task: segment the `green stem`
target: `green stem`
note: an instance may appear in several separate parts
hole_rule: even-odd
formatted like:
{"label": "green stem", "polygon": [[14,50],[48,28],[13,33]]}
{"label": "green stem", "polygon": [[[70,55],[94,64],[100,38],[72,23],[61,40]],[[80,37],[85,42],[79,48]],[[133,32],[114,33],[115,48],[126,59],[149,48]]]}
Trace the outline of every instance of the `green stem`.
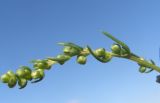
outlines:
{"label": "green stem", "polygon": [[137,62],[137,63],[142,65],[148,68],[154,69],[155,71],[160,72],[160,67],[157,66],[145,60],[140,59],[140,57],[134,54],[135,55],[131,55],[133,54],[132,52],[130,56],[126,57],[122,57],[116,54],[112,54],[114,57],[123,58],[131,60]]}
{"label": "green stem", "polygon": [[151,68],[157,71],[158,72],[160,72],[160,67],[157,66],[152,64],[149,62],[145,60],[141,60],[141,59],[134,56],[130,56],[128,59],[132,60],[138,63],[139,64],[144,65],[146,67]]}

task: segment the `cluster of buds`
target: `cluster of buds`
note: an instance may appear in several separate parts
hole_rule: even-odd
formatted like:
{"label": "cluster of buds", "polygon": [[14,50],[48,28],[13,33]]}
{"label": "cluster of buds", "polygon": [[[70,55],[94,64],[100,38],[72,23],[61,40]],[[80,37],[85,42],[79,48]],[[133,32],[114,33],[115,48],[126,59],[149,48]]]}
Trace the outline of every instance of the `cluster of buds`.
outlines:
{"label": "cluster of buds", "polygon": [[[118,56],[123,57],[124,56],[125,58],[126,54],[128,57],[129,55],[125,49],[123,48],[118,44],[113,44],[111,47],[112,53],[116,54]],[[139,67],[139,72],[142,73],[149,73],[153,71],[153,69],[152,69],[149,67],[148,67],[142,63],[143,64],[139,63],[137,64],[141,67]],[[139,58],[139,60],[143,61],[147,61],[147,62],[152,64],[155,65],[155,62],[152,60],[148,61],[141,57],[137,56],[135,56]],[[148,69],[150,70],[147,70]]]}
{"label": "cluster of buds", "polygon": [[57,43],[64,46],[63,50],[63,54],[58,55],[56,58],[47,58],[54,61],[56,61],[60,64],[62,65],[72,57],[77,56],[77,60],[75,61],[79,64],[83,64],[82,65],[86,64],[87,60],[87,56],[90,54],[88,50],[88,48],[83,48],[75,44],[71,43]]}
{"label": "cluster of buds", "polygon": [[32,61],[33,65],[33,70],[27,66],[22,66],[17,69],[15,73],[14,72],[10,70],[6,73],[2,75],[0,79],[1,79],[2,82],[7,84],[9,88],[12,88],[16,86],[16,84],[18,84],[20,89],[25,88],[29,80],[32,83],[36,83],[42,80],[45,76],[45,70],[49,70],[51,69],[53,64],[55,64],[60,63],[58,64],[62,65],[72,57],[75,56],[77,56],[77,63],[81,64],[85,64],[87,60],[87,56],[89,55],[89,51],[87,51],[87,48],[83,48],[72,43],[61,43],[59,44],[64,45],[63,52],[63,53],[58,55],[55,57],[50,57],[46,59],[42,60],[34,60]]}
{"label": "cluster of buds", "polygon": [[[119,40],[114,37],[108,33],[104,32],[103,34],[105,35],[114,41],[116,42],[111,46],[111,52],[108,51],[103,48],[99,48],[93,51],[89,46],[83,48],[73,43],[57,43],[59,44],[63,46],[64,46],[63,51],[64,52],[60,54],[55,57],[48,57],[47,59],[39,60],[34,60],[32,61],[33,65],[33,70],[27,66],[21,66],[21,67],[17,69],[15,73],[14,72],[10,70],[6,73],[2,75],[0,79],[1,79],[2,82],[7,84],[9,88],[12,88],[16,86],[16,84],[18,84],[20,88],[19,89],[25,88],[29,80],[32,83],[36,83],[42,80],[44,80],[43,79],[45,75],[45,70],[49,70],[52,68],[53,64],[58,64],[62,65],[67,61],[71,59],[71,57],[77,56],[76,62],[79,64],[83,65],[87,63],[87,56],[90,54],[96,59],[101,62],[104,63],[106,63],[112,60],[113,57],[116,57],[128,59],[134,61],[140,66],[139,68],[139,72],[144,73],[149,73],[154,70],[160,72],[160,68],[156,66],[153,60],[148,61],[138,56],[131,52],[129,47],[126,44]],[[159,82],[160,84],[160,76],[157,76],[157,82]],[[146,70],[149,69],[148,71]]]}
{"label": "cluster of buds", "polygon": [[45,74],[44,72],[45,70],[49,70],[50,69],[52,65],[56,63],[55,61],[45,60],[37,60],[33,62],[33,66],[34,70],[31,69],[27,66],[22,66],[17,69],[15,73],[14,72],[10,70],[6,73],[1,76],[1,81],[4,83],[8,84],[8,87],[11,88],[15,87],[18,82],[18,84],[20,88],[18,89],[21,89],[25,87],[26,87],[26,86],[29,80],[30,81],[32,82],[30,83],[35,83],[40,81],[44,78]]}
{"label": "cluster of buds", "polygon": [[100,48],[94,51],[94,55],[98,58],[102,59],[103,61],[108,62],[112,59],[112,53],[111,53],[107,51],[103,48]]}

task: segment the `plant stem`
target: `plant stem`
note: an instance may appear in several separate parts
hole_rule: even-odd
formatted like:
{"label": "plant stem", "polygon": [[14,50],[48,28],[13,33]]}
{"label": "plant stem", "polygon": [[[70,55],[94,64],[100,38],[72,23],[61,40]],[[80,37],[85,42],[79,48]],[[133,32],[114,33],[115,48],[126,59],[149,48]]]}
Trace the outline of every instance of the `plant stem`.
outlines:
{"label": "plant stem", "polygon": [[129,57],[123,57],[116,54],[112,54],[114,57],[123,58],[131,60],[137,62],[139,64],[144,66],[148,68],[154,69],[155,71],[160,72],[160,67],[157,66],[149,62],[150,61],[143,60],[138,56],[134,54],[133,56],[131,52],[131,55],[127,56]]}
{"label": "plant stem", "polygon": [[149,68],[151,68],[157,71],[158,72],[160,72],[160,67],[157,66],[152,64],[152,63],[149,62],[145,60],[141,60],[141,59],[134,56],[130,56],[129,59],[134,61],[137,62],[137,63]]}

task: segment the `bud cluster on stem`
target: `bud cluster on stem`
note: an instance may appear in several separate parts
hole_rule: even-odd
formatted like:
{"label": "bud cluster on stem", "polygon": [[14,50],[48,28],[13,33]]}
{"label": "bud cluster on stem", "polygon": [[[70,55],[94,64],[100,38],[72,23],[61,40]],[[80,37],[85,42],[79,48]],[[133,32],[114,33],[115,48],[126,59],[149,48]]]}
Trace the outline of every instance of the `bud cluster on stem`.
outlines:
{"label": "bud cluster on stem", "polygon": [[[149,73],[155,70],[155,71],[160,72],[160,67],[156,66],[155,62],[152,60],[145,60],[144,58],[140,57],[135,54],[131,52],[130,48],[123,42],[114,37],[110,34],[106,32],[103,32],[104,35],[111,39],[115,42],[111,47],[111,51],[105,50],[105,48],[99,48],[95,50],[93,50],[89,47],[91,46],[84,47],[84,48],[73,43],[68,42],[66,43],[57,43],[60,45],[64,46],[63,51],[64,52],[60,54],[55,57],[49,57],[45,59],[40,60],[40,59],[32,61],[33,65],[32,70],[30,67],[26,66],[22,66],[17,69],[15,73],[14,72],[10,70],[6,73],[0,76],[2,77],[0,78],[3,83],[7,84],[9,88],[12,88],[16,86],[17,83],[19,85],[19,89],[25,88],[29,80],[31,83],[35,83],[39,82],[44,79],[46,70],[50,70],[54,64],[58,64],[62,65],[73,57],[77,56],[76,57],[76,62],[79,64],[84,65],[86,64],[88,59],[87,60],[88,55],[92,55],[95,59],[103,63],[105,63],[109,62],[115,57],[127,59],[136,62],[139,66],[139,72],[142,73]],[[156,82],[160,83],[160,76],[157,76],[157,78]]]}

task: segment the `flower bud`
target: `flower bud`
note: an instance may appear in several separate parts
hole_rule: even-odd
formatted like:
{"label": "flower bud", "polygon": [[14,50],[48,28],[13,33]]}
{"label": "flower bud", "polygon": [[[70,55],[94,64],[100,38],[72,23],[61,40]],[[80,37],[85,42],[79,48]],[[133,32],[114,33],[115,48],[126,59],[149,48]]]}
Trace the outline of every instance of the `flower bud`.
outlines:
{"label": "flower bud", "polygon": [[57,56],[57,59],[61,60],[60,61],[60,62],[64,62],[70,59],[71,57],[68,55],[61,54]]}
{"label": "flower bud", "polygon": [[39,71],[41,76],[41,78],[45,76],[44,70],[40,69],[36,70]]}
{"label": "flower bud", "polygon": [[47,59],[47,62],[49,66],[53,66],[52,65],[57,63],[57,61],[55,61]]}
{"label": "flower bud", "polygon": [[17,69],[16,74],[18,77],[23,78],[25,77],[25,73],[24,69]]}
{"label": "flower bud", "polygon": [[34,67],[36,69],[49,69],[49,64],[48,66],[47,60],[37,60],[34,64],[33,68]]}
{"label": "flower bud", "polygon": [[47,59],[48,68],[47,66],[46,70],[50,70],[52,67],[52,65],[57,63],[57,61],[49,60]]}
{"label": "flower bud", "polygon": [[77,59],[77,63],[82,64],[86,64],[87,58],[84,56],[78,56]]}
{"label": "flower bud", "polygon": [[118,44],[115,44],[111,46],[111,48],[112,52],[116,54],[120,54],[121,48]]}
{"label": "flower bud", "polygon": [[83,48],[83,49],[80,53],[79,55],[86,56],[88,56],[90,53],[87,47],[85,48]]}
{"label": "flower bud", "polygon": [[31,74],[27,75],[26,75],[24,79],[28,80],[32,80],[32,78]]}
{"label": "flower bud", "polygon": [[10,76],[15,76],[14,72],[10,70],[6,73]]}
{"label": "flower bud", "polygon": [[31,74],[31,69],[30,68],[26,66],[21,66],[23,67],[19,67],[21,68],[16,71],[16,75],[21,78],[26,78],[24,79],[31,80],[32,79]]}
{"label": "flower bud", "polygon": [[28,80],[32,80],[32,78],[31,74],[26,74],[24,78],[24,79]]}
{"label": "flower bud", "polygon": [[8,87],[11,88],[15,87],[16,83],[17,85],[17,80],[16,76],[11,76],[8,83]]}
{"label": "flower bud", "polygon": [[19,87],[20,86],[19,90],[20,89],[24,88],[27,84],[27,80],[23,78],[20,78],[18,82]]}
{"label": "flower bud", "polygon": [[31,71],[32,72],[30,68],[26,66],[24,66],[22,67],[25,73],[25,77],[24,78],[28,80],[31,80],[32,79],[31,75]]}
{"label": "flower bud", "polygon": [[41,78],[44,77],[44,70],[40,69],[36,70],[31,73],[32,78],[35,79]]}
{"label": "flower bud", "polygon": [[10,78],[11,77],[7,74],[3,74],[1,77],[1,81],[4,83],[8,83]]}
{"label": "flower bud", "polygon": [[100,48],[94,51],[94,52],[96,56],[101,57],[105,56],[105,49],[104,48]]}
{"label": "flower bud", "polygon": [[108,62],[112,59],[112,54],[109,52],[105,52],[105,56],[104,59],[107,63]]}
{"label": "flower bud", "polygon": [[44,61],[40,61],[42,62],[37,63],[37,67],[39,67],[39,69],[44,69],[49,65]]}
{"label": "flower bud", "polygon": [[31,74],[31,69],[30,68],[26,66],[25,66],[20,67],[24,70],[25,74]]}
{"label": "flower bud", "polygon": [[31,75],[33,79],[37,79],[41,77],[39,76],[41,76],[39,71],[33,71],[31,74]]}
{"label": "flower bud", "polygon": [[68,46],[65,46],[63,50],[64,53],[69,53],[72,47]]}
{"label": "flower bud", "polygon": [[144,73],[146,71],[146,67],[140,66],[139,71],[140,73]]}
{"label": "flower bud", "polygon": [[76,48],[68,46],[66,46],[66,48],[65,46],[63,50],[64,54],[66,54],[70,56],[74,56],[79,54],[80,53],[79,50],[76,49]]}

